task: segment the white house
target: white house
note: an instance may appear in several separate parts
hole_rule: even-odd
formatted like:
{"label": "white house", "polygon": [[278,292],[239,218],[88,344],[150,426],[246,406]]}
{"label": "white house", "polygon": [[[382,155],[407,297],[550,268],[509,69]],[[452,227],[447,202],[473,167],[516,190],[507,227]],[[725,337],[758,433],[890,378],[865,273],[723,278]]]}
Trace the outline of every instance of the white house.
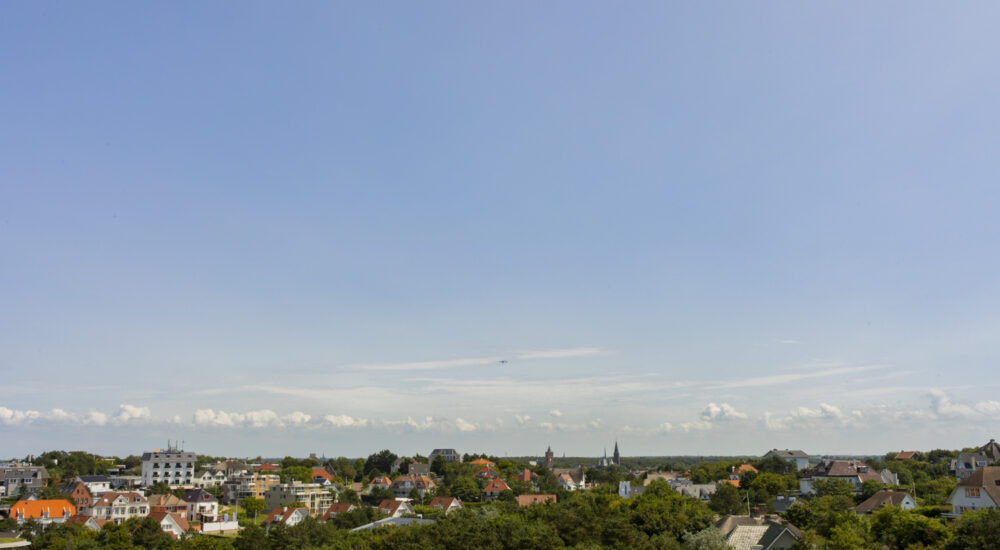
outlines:
{"label": "white house", "polygon": [[767,458],[775,456],[794,464],[797,470],[805,469],[809,467],[809,456],[801,450],[792,450],[786,449],[782,450],[776,449],[772,449],[765,454],[762,458]]}
{"label": "white house", "polygon": [[147,498],[138,492],[107,492],[96,499],[92,506],[92,515],[97,519],[101,519],[118,524],[122,523],[126,520],[134,517],[141,518],[149,515],[150,510]]}
{"label": "white house", "polygon": [[963,512],[988,508],[1000,508],[1000,467],[986,466],[977,470],[969,476],[959,482],[946,502],[952,506],[952,511],[944,516],[955,518],[961,516]]}
{"label": "white house", "polygon": [[78,476],[76,479],[84,484],[92,496],[97,496],[107,492],[111,491],[111,480],[109,477],[101,475],[85,475],[83,476]]}
{"label": "white house", "polygon": [[917,507],[915,499],[905,490],[898,490],[882,489],[877,492],[868,499],[851,509],[857,513],[864,514],[870,514],[885,506],[894,506],[906,510],[910,510]]}

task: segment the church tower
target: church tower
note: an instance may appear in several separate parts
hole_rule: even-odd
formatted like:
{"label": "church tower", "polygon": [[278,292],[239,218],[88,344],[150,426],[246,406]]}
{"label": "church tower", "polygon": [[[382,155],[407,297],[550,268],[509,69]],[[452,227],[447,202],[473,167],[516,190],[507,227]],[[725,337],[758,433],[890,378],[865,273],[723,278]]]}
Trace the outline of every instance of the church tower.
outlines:
{"label": "church tower", "polygon": [[621,464],[621,459],[618,447],[618,444],[616,440],[615,445],[615,447],[613,453],[613,463],[616,465],[620,466]]}
{"label": "church tower", "polygon": [[549,446],[545,454],[545,465],[549,470],[553,469],[554,465],[554,454],[551,449],[551,446]]}

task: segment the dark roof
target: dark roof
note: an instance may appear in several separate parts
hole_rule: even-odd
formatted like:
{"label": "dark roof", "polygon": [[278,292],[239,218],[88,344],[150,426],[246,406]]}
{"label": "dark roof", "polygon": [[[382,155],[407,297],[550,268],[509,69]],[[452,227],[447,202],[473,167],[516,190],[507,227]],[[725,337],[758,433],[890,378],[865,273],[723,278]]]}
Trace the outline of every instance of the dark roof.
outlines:
{"label": "dark roof", "polygon": [[873,481],[882,482],[881,476],[864,463],[859,461],[837,460],[830,460],[819,463],[806,474],[810,476],[827,477],[857,477],[864,481]]}
{"label": "dark roof", "polygon": [[83,475],[76,478],[85,483],[97,483],[106,482],[110,483],[110,479],[108,476],[100,475]]}
{"label": "dark roof", "polygon": [[217,498],[204,490],[199,488],[187,490],[184,495],[183,500],[190,503],[201,502],[218,502]]}
{"label": "dark roof", "polygon": [[773,449],[764,456],[770,455],[774,455],[784,459],[793,458],[804,458],[808,459],[809,455],[800,450],[791,450],[787,449],[781,450],[777,449]]}
{"label": "dark roof", "polygon": [[884,489],[877,492],[871,497],[852,509],[853,510],[860,513],[870,513],[885,506],[894,506],[899,507],[909,492],[905,490],[894,490]]}
{"label": "dark roof", "polygon": [[979,452],[984,454],[991,458],[995,461],[1000,459],[1000,445],[994,439],[990,439],[990,441],[981,447],[979,448]]}

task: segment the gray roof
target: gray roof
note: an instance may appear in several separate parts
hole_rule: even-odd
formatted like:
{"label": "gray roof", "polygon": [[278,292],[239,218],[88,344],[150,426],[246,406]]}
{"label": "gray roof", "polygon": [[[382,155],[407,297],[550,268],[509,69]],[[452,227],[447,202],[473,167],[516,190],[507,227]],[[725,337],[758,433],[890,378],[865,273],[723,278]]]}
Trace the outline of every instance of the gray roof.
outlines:
{"label": "gray roof", "polygon": [[20,479],[27,475],[30,477],[40,479],[49,479],[49,475],[46,469],[41,466],[14,466],[8,467],[0,468],[0,480],[13,479]]}
{"label": "gray roof", "polygon": [[763,456],[777,456],[781,458],[788,459],[792,458],[797,459],[803,458],[808,459],[809,455],[800,450],[792,450],[786,449],[782,450],[776,449],[771,450]]}
{"label": "gray roof", "polygon": [[110,482],[110,478],[108,476],[100,475],[83,475],[76,478],[85,483],[95,483]]}

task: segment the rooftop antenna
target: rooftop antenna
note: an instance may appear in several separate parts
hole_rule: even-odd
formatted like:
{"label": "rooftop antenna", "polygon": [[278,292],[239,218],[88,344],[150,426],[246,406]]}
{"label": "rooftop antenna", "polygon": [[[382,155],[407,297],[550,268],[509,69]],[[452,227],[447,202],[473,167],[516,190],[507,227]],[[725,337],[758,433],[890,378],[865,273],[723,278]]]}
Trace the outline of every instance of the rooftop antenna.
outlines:
{"label": "rooftop antenna", "polygon": [[185,441],[183,439],[181,442],[181,451],[185,450],[184,449],[184,445]]}

